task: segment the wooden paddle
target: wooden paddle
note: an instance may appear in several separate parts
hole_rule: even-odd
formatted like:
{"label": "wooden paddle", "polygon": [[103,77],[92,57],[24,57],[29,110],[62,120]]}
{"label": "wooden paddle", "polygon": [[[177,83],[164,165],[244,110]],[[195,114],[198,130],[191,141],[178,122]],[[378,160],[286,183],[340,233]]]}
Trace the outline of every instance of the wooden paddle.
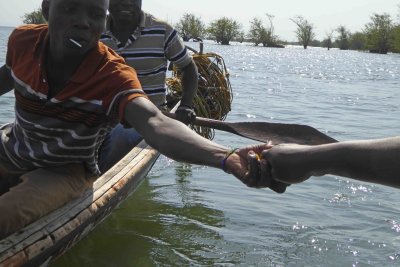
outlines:
{"label": "wooden paddle", "polygon": [[[272,144],[293,143],[309,145],[317,145],[338,142],[335,139],[325,134],[310,126],[297,124],[289,124],[265,122],[228,122],[197,117],[196,118],[193,124],[199,126],[212,128],[218,130],[229,132],[241,136],[251,139],[263,142],[272,142]],[[171,113],[166,113],[166,115],[172,118],[175,118],[175,114]]]}

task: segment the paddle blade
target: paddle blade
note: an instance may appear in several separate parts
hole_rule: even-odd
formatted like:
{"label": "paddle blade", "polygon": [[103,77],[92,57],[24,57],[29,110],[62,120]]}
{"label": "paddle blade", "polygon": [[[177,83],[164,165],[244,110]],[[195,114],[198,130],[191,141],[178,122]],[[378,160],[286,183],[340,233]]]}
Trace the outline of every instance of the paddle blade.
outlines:
{"label": "paddle blade", "polygon": [[263,142],[272,142],[272,144],[291,143],[310,145],[317,145],[337,142],[338,141],[312,127],[306,125],[273,123],[265,122],[237,122],[235,123],[228,123],[230,128],[236,133],[244,137]]}
{"label": "paddle blade", "polygon": [[[306,125],[263,122],[231,122],[221,121],[205,118],[197,117],[193,123],[193,124],[198,126],[207,127],[236,134],[247,138],[266,143],[268,142],[272,142],[272,144],[291,143],[310,145],[318,145],[338,142],[335,139],[323,133],[312,127]],[[163,113],[169,117],[176,118],[175,114],[171,113]]]}

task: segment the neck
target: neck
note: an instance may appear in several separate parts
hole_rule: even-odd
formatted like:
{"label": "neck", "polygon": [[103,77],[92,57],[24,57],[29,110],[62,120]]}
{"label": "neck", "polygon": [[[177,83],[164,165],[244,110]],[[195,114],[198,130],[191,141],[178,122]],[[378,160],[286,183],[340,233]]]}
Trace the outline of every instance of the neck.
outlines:
{"label": "neck", "polygon": [[50,48],[47,54],[45,62],[45,66],[48,84],[49,84],[49,91],[48,96],[49,98],[53,97],[59,93],[67,84],[79,67],[83,60],[85,56],[69,56],[61,55],[58,53],[52,52]]}
{"label": "neck", "polygon": [[132,18],[132,20],[124,20],[112,19],[111,22],[111,31],[114,33],[128,32],[133,33],[137,28],[140,24],[140,17],[136,18]]}
{"label": "neck", "polygon": [[70,70],[72,71],[77,69],[77,68],[81,63],[84,57],[84,55],[63,55],[60,53],[53,52],[50,50],[47,54],[46,60],[47,64],[52,65],[50,66],[55,67],[58,69],[66,70]]}

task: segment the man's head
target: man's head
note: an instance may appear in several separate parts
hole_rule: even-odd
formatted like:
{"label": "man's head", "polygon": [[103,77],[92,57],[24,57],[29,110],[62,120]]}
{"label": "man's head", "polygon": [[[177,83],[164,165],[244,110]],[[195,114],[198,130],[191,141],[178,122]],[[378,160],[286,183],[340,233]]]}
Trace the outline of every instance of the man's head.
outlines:
{"label": "man's head", "polygon": [[[105,29],[106,14],[108,6],[109,0],[42,0],[42,11],[44,16],[48,22],[49,26],[50,46],[52,54],[57,53],[61,53],[60,57],[64,57],[70,55],[83,55],[97,44],[100,35]],[[71,41],[71,39],[78,43],[82,47]]]}
{"label": "man's head", "polygon": [[127,23],[132,23],[130,22],[138,23],[139,21],[142,8],[142,0],[110,0],[109,7],[109,11],[112,21],[119,21]]}

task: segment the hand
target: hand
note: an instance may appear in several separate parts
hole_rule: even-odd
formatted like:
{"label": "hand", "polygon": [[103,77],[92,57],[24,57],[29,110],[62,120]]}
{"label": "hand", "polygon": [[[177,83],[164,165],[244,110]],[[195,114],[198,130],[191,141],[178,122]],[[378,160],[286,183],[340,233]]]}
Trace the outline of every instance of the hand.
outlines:
{"label": "hand", "polygon": [[185,105],[180,105],[175,112],[176,116],[176,119],[182,122],[187,125],[194,122],[195,118],[196,118],[196,114],[193,108],[189,106]]}
{"label": "hand", "polygon": [[311,154],[310,150],[310,146],[301,145],[293,144],[280,144],[282,145],[277,145],[269,149],[262,152],[261,169],[269,169],[271,175],[273,180],[289,184],[293,184],[302,182],[308,179],[312,174],[312,166],[309,164],[312,164],[312,160],[310,161]]}
{"label": "hand", "polygon": [[244,148],[239,149],[229,157],[226,161],[226,170],[231,173],[245,184],[250,187],[259,188],[263,188],[267,187],[271,189],[276,192],[281,193],[285,192],[286,188],[288,184],[274,180],[272,178],[267,164],[260,164],[260,156],[264,150],[272,149],[272,145],[268,144],[264,144],[260,145],[249,146]]}

